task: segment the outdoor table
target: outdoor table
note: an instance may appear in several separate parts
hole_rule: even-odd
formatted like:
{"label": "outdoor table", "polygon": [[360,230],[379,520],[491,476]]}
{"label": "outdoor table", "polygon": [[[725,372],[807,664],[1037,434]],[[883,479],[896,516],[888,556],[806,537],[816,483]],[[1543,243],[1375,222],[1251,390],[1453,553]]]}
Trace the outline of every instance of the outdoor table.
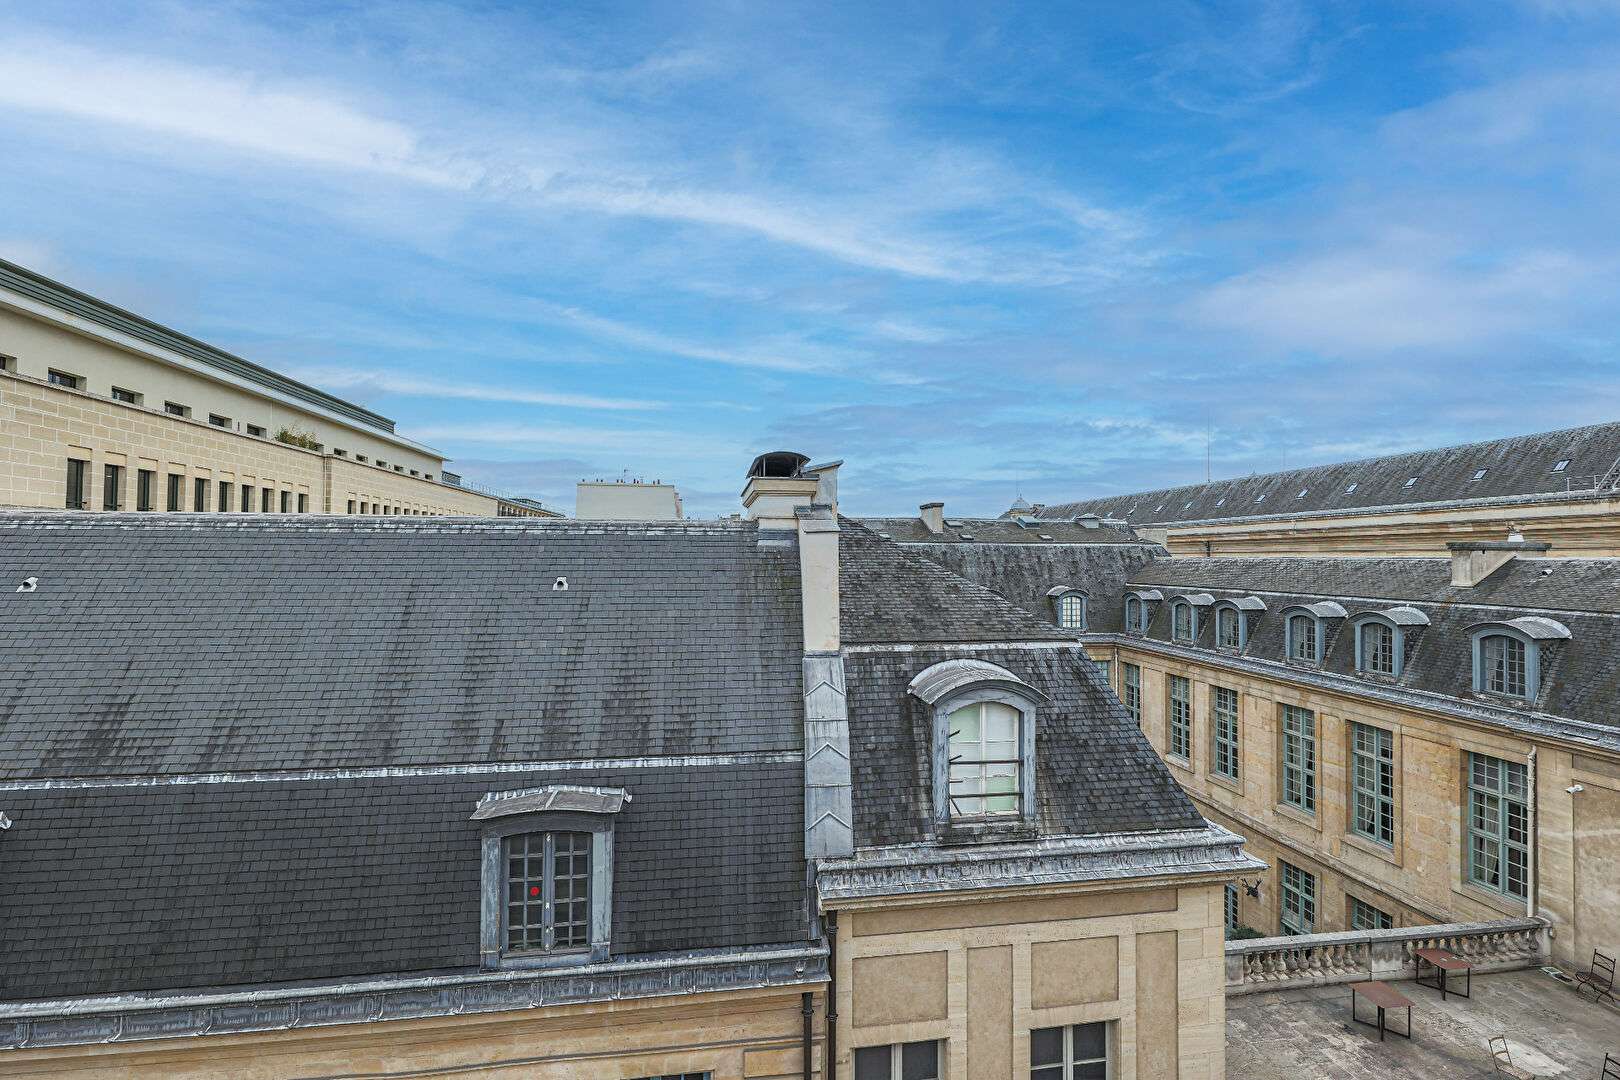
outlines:
{"label": "outdoor table", "polygon": [[[1465,990],[1458,995],[1465,998],[1471,997],[1471,964],[1453,952],[1440,948],[1423,948],[1415,950],[1417,974],[1416,983],[1439,989],[1444,1002],[1448,991],[1447,980],[1448,972],[1461,971],[1466,972]],[[1423,978],[1425,964],[1435,969],[1437,981],[1427,982]]]}
{"label": "outdoor table", "polygon": [[[1396,1034],[1411,1038],[1411,1011],[1414,1003],[1394,988],[1381,981],[1369,981],[1350,984],[1352,992],[1352,1021],[1377,1028],[1382,1043],[1386,1030],[1386,1009],[1405,1008],[1407,1012],[1407,1023],[1405,1032],[1395,1030]],[[1377,1008],[1377,1023],[1361,1019],[1356,1013],[1357,997],[1364,997]]]}

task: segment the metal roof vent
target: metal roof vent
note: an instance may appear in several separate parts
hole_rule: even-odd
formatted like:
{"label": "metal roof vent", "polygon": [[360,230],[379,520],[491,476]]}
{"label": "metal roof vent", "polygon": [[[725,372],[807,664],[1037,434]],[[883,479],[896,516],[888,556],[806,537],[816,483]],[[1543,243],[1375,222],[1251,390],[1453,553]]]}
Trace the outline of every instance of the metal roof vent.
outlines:
{"label": "metal roof vent", "polygon": [[21,593],[30,593],[37,590],[38,581],[37,577],[30,576],[24,579],[21,584],[17,587],[16,592]]}
{"label": "metal roof vent", "polygon": [[555,580],[552,587],[552,591],[557,592],[568,591],[569,587],[567,578],[563,576],[559,576]]}

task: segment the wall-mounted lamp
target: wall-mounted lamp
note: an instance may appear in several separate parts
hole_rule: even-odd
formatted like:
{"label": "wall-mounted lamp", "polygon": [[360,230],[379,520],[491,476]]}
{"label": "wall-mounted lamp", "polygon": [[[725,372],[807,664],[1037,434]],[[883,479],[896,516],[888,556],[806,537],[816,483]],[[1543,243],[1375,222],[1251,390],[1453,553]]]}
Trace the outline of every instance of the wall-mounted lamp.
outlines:
{"label": "wall-mounted lamp", "polygon": [[1260,896],[1260,889],[1264,879],[1256,878],[1252,883],[1245,879],[1240,879],[1240,883],[1249,897],[1257,900]]}

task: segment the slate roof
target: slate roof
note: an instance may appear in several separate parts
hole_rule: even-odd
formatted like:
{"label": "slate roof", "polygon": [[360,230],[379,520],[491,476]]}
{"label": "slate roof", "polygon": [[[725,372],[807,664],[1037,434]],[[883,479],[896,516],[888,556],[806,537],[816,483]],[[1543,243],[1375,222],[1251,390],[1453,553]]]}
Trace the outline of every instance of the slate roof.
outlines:
{"label": "slate roof", "polygon": [[[1086,512],[1125,520],[1137,527],[1296,514],[1314,514],[1477,500],[1513,500],[1584,492],[1591,496],[1596,480],[1620,462],[1620,422],[1569,429],[1157,490],[1037,506],[1040,517],[1067,518]],[[1563,471],[1552,471],[1565,458],[1570,462]],[[1471,479],[1482,468],[1487,473],[1479,482]]]}
{"label": "slate roof", "polygon": [[1085,593],[1089,623],[1118,621],[1123,586],[1128,576],[1166,553],[1159,545],[1141,543],[1084,545],[1066,543],[1009,545],[956,543],[952,544],[907,544],[905,550],[921,554],[959,576],[987,588],[1048,623],[1055,621],[1056,616],[1049,590],[1063,584]]}
{"label": "slate roof", "polygon": [[[48,515],[0,514],[0,651],[0,778],[563,759],[802,748],[799,587],[796,551],[758,545],[753,523],[614,524],[535,519],[398,521],[210,515]],[[14,591],[28,577],[38,578],[35,592]]]}
{"label": "slate roof", "polygon": [[16,822],[0,841],[0,905],[6,931],[0,953],[0,1001],[214,985],[290,982],[395,972],[474,971],[479,965],[480,826],[468,819],[484,793],[565,782],[624,787],[633,799],[616,817],[612,944],[615,956],[806,940],[808,936],[802,834],[802,761],[764,764],[598,769],[531,774],[497,773],[0,791],[0,805]]}
{"label": "slate roof", "polygon": [[[1613,616],[1620,612],[1620,559],[1515,559],[1473,588],[1451,587],[1448,558],[1223,558],[1177,557],[1157,560],[1132,573],[1126,586],[1158,589],[1165,599],[1154,605],[1148,638],[1170,641],[1170,606],[1178,595],[1207,591],[1218,601],[1256,594],[1266,603],[1267,611],[1250,613],[1246,657],[1295,666],[1284,657],[1283,611],[1289,607],[1333,599],[1344,607],[1349,618],[1327,620],[1323,672],[1379,685],[1418,690],[1459,700],[1545,713],[1620,729],[1620,663],[1620,621]],[[1473,692],[1469,628],[1480,623],[1541,615],[1553,618],[1570,628],[1570,640],[1543,642],[1541,692],[1533,704]],[[1354,640],[1348,628],[1356,615],[1399,604],[1411,606],[1428,616],[1431,625],[1408,629],[1404,672],[1397,681],[1355,673]],[[1094,632],[1122,631],[1122,609],[1112,607],[1091,621]],[[1204,608],[1196,647],[1213,650],[1213,609]]]}
{"label": "slate roof", "polygon": [[[1038,834],[1045,837],[1202,827],[1203,819],[1103,680],[1099,669],[1073,642],[1049,649],[978,649],[970,655],[1006,668],[1051,699],[1037,713],[1038,737],[1035,759]],[[909,681],[934,663],[964,655],[944,646],[896,652],[862,652],[847,659],[856,841],[859,848],[938,841],[932,819],[932,707],[905,692]]]}
{"label": "slate roof", "polygon": [[1127,544],[1139,541],[1132,529],[1115,524],[1106,524],[1095,518],[1085,521],[1045,519],[1020,521],[1012,518],[968,518],[946,517],[942,533],[931,533],[919,517],[879,517],[858,519],[862,525],[897,543],[957,544],[1002,544],[1039,545],[1055,543]]}
{"label": "slate roof", "polygon": [[994,592],[957,576],[921,554],[880,538],[875,532],[853,519],[840,518],[841,637],[845,646],[883,642],[911,643],[1063,640],[1069,637],[1047,620],[1040,619]]}

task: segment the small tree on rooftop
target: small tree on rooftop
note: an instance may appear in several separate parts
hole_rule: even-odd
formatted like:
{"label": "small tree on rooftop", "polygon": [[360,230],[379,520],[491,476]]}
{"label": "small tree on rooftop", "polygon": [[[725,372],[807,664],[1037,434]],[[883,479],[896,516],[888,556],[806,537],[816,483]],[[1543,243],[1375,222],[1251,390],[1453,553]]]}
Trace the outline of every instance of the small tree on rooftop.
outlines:
{"label": "small tree on rooftop", "polygon": [[301,431],[283,425],[274,435],[277,440],[287,444],[311,450],[320,450],[320,444],[317,440],[313,431]]}

